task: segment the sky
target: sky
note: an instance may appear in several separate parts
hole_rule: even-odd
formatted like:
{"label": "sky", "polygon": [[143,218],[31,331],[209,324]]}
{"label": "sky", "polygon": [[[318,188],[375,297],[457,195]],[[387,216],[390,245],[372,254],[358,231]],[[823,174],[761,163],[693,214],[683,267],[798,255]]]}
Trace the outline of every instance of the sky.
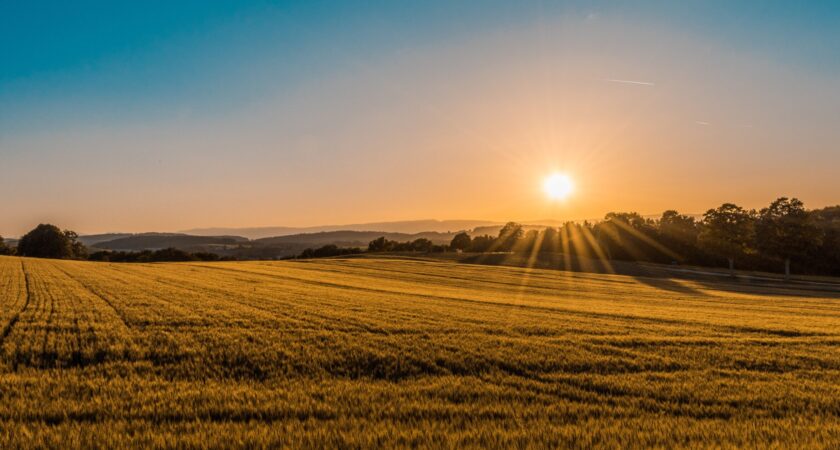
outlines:
{"label": "sky", "polygon": [[[0,0],[0,236],[19,236],[43,221],[85,233],[183,230],[198,227],[301,226],[419,219],[572,220],[603,217],[610,210],[657,214],[669,208],[696,214],[727,201],[758,209],[779,196],[796,196],[812,208],[840,204],[840,6],[831,2],[718,1],[654,2],[445,1],[285,2],[233,1],[60,2]],[[543,194],[542,180],[558,171],[574,180],[574,193],[561,202]]]}

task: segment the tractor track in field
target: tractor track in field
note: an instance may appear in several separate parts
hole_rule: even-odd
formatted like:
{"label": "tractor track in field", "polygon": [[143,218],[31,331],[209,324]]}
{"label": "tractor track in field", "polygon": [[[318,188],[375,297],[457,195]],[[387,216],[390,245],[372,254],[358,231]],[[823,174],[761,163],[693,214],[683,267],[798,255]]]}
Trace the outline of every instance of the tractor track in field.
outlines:
{"label": "tractor track in field", "polygon": [[131,330],[132,328],[129,324],[121,311],[115,307],[113,303],[103,295],[98,292],[62,268],[61,268],[56,265],[55,267],[66,276],[78,284],[93,295],[103,301],[115,314],[119,319],[122,324],[127,330]]}
{"label": "tractor track in field", "polygon": [[[466,304],[472,304],[490,308],[507,308],[518,310],[543,311],[549,313],[561,315],[571,315],[579,317],[601,318],[625,320],[629,319],[643,323],[685,326],[706,327],[708,323],[695,320],[654,317],[628,314],[590,311],[583,311],[554,305],[550,306],[545,305],[521,304],[506,302],[493,302],[470,298],[447,295],[435,295],[419,292],[411,292],[410,295],[435,301],[451,301]],[[343,290],[381,294],[401,294],[399,290],[349,285],[337,282],[314,280],[288,274],[257,272],[268,278],[291,280],[304,284],[315,286],[330,287]],[[795,332],[783,329],[760,328],[747,326],[731,325],[721,325],[719,329],[729,331],[742,331],[790,337],[795,336],[829,336],[825,333],[815,332]],[[243,273],[256,273],[251,271],[226,267],[199,264],[198,266],[220,271]]]}
{"label": "tractor track in field", "polygon": [[8,336],[12,331],[19,319],[21,314],[28,308],[31,300],[31,289],[29,273],[27,271],[22,258],[20,261],[21,265],[21,269],[24,275],[26,291],[26,295],[24,304],[22,308],[14,314],[14,315],[4,327],[0,336],[0,346],[2,346]]}
{"label": "tractor track in field", "polygon": [[[293,305],[284,305],[280,303],[272,303],[277,308],[272,308],[238,300],[237,301],[235,296],[226,298],[226,301],[239,306],[252,309],[269,315],[275,322],[285,320],[295,322],[303,323],[316,329],[323,328],[323,325],[314,318],[322,319],[328,322],[342,322],[331,316],[310,311],[305,312],[309,317],[302,317],[278,308],[288,307]],[[188,290],[183,284],[170,279],[165,279],[158,275],[154,278],[147,278],[150,282],[162,284],[174,288]],[[202,289],[229,296],[236,293],[228,289],[205,286],[198,282],[193,281],[189,281],[190,285],[201,286]],[[359,323],[354,323],[353,325],[363,331],[376,333],[379,332]],[[256,272],[245,271],[245,273],[258,276],[272,277]],[[206,266],[197,266],[199,267],[206,268]]]}

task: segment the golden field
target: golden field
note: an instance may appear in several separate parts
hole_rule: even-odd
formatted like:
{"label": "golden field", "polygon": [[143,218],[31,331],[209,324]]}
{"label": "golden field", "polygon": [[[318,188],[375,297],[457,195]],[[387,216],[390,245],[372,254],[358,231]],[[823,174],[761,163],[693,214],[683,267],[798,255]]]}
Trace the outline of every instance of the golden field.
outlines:
{"label": "golden field", "polygon": [[837,448],[840,444],[840,293],[735,282],[591,274],[413,259],[367,258],[274,262],[115,264],[0,257],[0,448],[15,447],[375,447],[770,447]]}

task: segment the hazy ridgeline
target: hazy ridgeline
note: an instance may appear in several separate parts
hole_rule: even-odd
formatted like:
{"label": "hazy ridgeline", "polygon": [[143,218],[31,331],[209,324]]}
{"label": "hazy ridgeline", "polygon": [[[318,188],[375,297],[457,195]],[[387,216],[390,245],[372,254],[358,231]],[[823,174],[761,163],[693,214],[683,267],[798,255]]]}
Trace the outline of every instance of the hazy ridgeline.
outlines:
{"label": "hazy ridgeline", "polygon": [[611,447],[773,447],[836,448],[840,435],[840,299],[836,293],[732,283],[575,273],[409,260],[368,258],[274,262],[125,264],[0,257],[0,447],[135,447],[276,446],[343,448],[428,446]]}

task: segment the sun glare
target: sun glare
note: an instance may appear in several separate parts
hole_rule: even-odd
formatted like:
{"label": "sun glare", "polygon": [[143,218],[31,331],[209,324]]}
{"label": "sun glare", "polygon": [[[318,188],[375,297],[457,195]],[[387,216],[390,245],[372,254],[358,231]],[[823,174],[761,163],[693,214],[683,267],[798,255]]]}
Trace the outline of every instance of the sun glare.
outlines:
{"label": "sun glare", "polygon": [[561,173],[554,173],[545,178],[543,185],[545,193],[551,200],[562,200],[567,198],[572,192],[574,188],[574,185],[571,179],[568,175]]}

